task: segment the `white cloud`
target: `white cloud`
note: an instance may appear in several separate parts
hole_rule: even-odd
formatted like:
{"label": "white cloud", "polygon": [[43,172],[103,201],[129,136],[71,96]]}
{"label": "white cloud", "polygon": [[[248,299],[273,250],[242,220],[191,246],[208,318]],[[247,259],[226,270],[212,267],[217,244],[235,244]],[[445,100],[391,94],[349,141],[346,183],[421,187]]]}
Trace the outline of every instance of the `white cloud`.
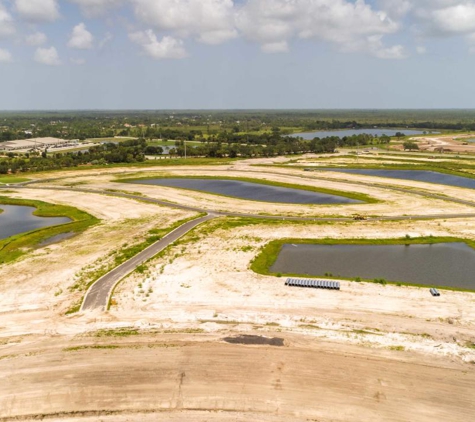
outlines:
{"label": "white cloud", "polygon": [[435,27],[441,31],[453,33],[469,33],[475,31],[475,4],[471,3],[464,3],[436,10],[432,12],[432,20]]}
{"label": "white cloud", "polygon": [[236,17],[237,26],[246,38],[261,44],[264,51],[276,51],[280,45],[280,51],[284,51],[284,47],[290,39],[296,38],[330,42],[343,51],[354,51],[365,52],[381,58],[399,58],[403,56],[402,46],[385,47],[382,41],[384,35],[397,32],[399,28],[398,23],[394,21],[384,12],[375,10],[363,0],[357,0],[353,2],[346,0],[301,0],[297,1],[279,0],[249,0],[241,7]]}
{"label": "white cloud", "polygon": [[139,31],[128,35],[130,39],[141,46],[144,53],[149,56],[155,59],[181,59],[187,56],[186,50],[183,45],[183,41],[169,36],[164,36],[161,41],[158,40],[156,35],[151,29],[146,31]]}
{"label": "white cloud", "polygon": [[45,65],[56,66],[62,64],[57,51],[55,47],[51,47],[49,48],[37,48],[34,57],[35,61]]}
{"label": "white cloud", "polygon": [[105,14],[108,10],[112,8],[117,7],[124,3],[124,0],[68,0],[71,2],[76,4],[80,6],[82,13],[88,18],[101,16]]}
{"label": "white cloud", "polygon": [[36,23],[41,22],[52,22],[59,18],[60,15],[57,0],[15,0],[15,8],[21,18],[28,21]]}
{"label": "white cloud", "polygon": [[0,63],[8,63],[12,62],[12,57],[11,53],[8,50],[0,48]]}
{"label": "white cloud", "polygon": [[452,37],[464,37],[469,46],[469,51],[472,52],[475,44],[473,40],[475,39],[475,0],[412,0],[414,6],[412,13],[414,21],[414,27],[419,42],[424,42],[425,39],[432,37],[436,39]]}
{"label": "white cloud", "polygon": [[410,0],[378,0],[377,4],[381,10],[388,14],[391,18],[395,19],[399,19],[405,16],[412,10],[414,6]]}
{"label": "white cloud", "polygon": [[180,37],[194,36],[201,42],[209,44],[220,44],[233,38],[237,37],[237,32],[234,26],[234,0],[132,0],[135,7],[135,14],[139,20],[161,31],[171,31]]}
{"label": "white cloud", "polygon": [[26,43],[31,46],[37,46],[45,44],[47,41],[47,37],[44,33],[40,32],[36,32],[26,37]]}
{"label": "white cloud", "polygon": [[0,39],[6,38],[14,34],[15,30],[14,21],[11,15],[6,9],[0,1]]}
{"label": "white cloud", "polygon": [[89,49],[93,48],[93,40],[94,40],[93,36],[86,28],[85,23],[80,23],[74,27],[69,41],[68,43],[68,47],[78,49]]}

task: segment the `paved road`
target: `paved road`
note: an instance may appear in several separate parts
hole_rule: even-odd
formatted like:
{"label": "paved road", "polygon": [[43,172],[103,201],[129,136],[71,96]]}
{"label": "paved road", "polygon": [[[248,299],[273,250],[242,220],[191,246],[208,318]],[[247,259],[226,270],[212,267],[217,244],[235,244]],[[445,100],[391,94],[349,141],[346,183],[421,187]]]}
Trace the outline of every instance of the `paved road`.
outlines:
{"label": "paved road", "polygon": [[200,224],[216,217],[212,214],[188,222],[173,231],[129,260],[120,265],[110,272],[99,279],[90,287],[85,296],[83,303],[81,307],[81,311],[98,309],[103,310],[107,308],[110,296],[115,285],[123,278],[135,270],[139,266],[163,250],[169,245],[181,237]]}

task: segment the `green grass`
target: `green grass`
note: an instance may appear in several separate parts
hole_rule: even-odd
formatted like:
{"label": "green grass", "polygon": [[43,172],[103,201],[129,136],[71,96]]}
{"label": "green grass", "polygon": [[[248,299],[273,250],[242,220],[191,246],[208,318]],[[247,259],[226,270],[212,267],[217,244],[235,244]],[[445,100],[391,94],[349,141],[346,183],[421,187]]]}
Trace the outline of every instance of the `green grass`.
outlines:
{"label": "green grass", "polygon": [[[330,279],[343,279],[355,281],[355,277],[335,277],[330,274],[316,274],[286,273],[284,274],[272,272],[270,269],[276,261],[281,251],[284,244],[304,244],[327,245],[405,245],[426,244],[449,243],[465,243],[469,246],[475,249],[475,242],[470,240],[451,237],[421,237],[419,238],[383,239],[301,239],[290,238],[272,241],[265,245],[251,263],[251,269],[258,274],[275,276],[296,277],[324,277]],[[475,289],[465,289],[448,286],[430,285],[411,283],[395,280],[387,281],[381,278],[367,279],[356,277],[358,282],[362,281],[375,283],[383,285],[388,284],[407,286],[413,286],[425,288],[436,287],[456,291],[466,291],[470,292],[475,291]]]}
{"label": "green grass", "polygon": [[0,177],[0,184],[10,184],[26,182],[30,180],[30,179],[12,176],[4,176]]}
{"label": "green grass", "polygon": [[[172,178],[177,179],[201,179],[224,180],[232,180],[257,184],[286,188],[295,189],[343,197],[369,203],[378,203],[379,201],[365,194],[316,187],[303,185],[276,182],[267,180],[241,177],[202,176],[158,176],[155,178],[166,179]],[[144,178],[139,178],[129,179],[131,178],[118,179],[114,182],[123,183],[134,183],[143,180],[148,180],[154,177],[142,177]],[[226,195],[207,192],[208,193],[219,196],[236,198],[230,195]],[[176,189],[191,190],[195,189],[183,188],[178,188]],[[194,191],[206,192],[201,190],[196,190]]]}
{"label": "green grass", "polygon": [[100,338],[103,337],[126,337],[135,336],[140,334],[139,330],[135,328],[125,327],[127,328],[109,329],[102,329],[91,333],[91,336]]}
{"label": "green grass", "polygon": [[18,234],[6,239],[0,240],[0,264],[11,262],[17,259],[44,241],[59,234],[73,232],[77,234],[81,233],[90,227],[101,221],[87,213],[76,208],[67,206],[50,204],[45,202],[10,198],[4,196],[0,196],[0,204],[31,206],[36,208],[34,215],[42,217],[69,217],[72,221],[68,223],[56,226],[38,229],[25,233]]}
{"label": "green grass", "polygon": [[116,349],[120,348],[120,346],[112,345],[91,345],[87,346],[79,346],[71,347],[63,349],[64,352],[68,352],[85,350],[96,349]]}

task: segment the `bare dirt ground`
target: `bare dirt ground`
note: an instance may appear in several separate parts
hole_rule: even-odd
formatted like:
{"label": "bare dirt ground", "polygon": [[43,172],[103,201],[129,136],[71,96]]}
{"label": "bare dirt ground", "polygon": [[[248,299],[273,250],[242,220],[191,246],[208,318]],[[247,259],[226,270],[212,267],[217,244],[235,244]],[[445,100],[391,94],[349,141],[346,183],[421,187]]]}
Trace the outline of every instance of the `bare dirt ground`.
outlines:
{"label": "bare dirt ground", "polygon": [[468,153],[473,154],[475,151],[475,142],[469,142],[467,141],[475,139],[475,134],[469,134],[445,135],[436,135],[412,138],[411,139],[417,142],[421,151],[434,152],[441,152]]}
{"label": "bare dirt ground", "polygon": [[[432,236],[455,236],[475,240],[475,219],[386,222],[357,222],[311,225],[282,224],[269,226],[262,224],[223,230],[220,218],[189,233],[182,241],[148,264],[145,272],[127,277],[116,290],[110,312],[65,315],[65,311],[82,293],[68,290],[82,271],[102,265],[120,245],[141,241],[152,227],[165,227],[194,214],[130,200],[100,195],[49,190],[44,183],[43,189],[20,189],[14,196],[76,206],[100,218],[102,223],[79,236],[35,251],[15,263],[0,268],[0,421],[29,420],[35,417],[55,421],[296,421],[470,421],[475,411],[473,388],[475,384],[475,336],[475,294],[464,292],[443,291],[440,298],[431,298],[428,289],[343,281],[341,292],[286,288],[283,278],[260,276],[249,269],[250,262],[267,241],[282,238],[375,238]],[[474,208],[392,191],[374,183],[393,184],[391,180],[338,174],[306,175],[295,169],[249,167],[250,160],[222,168],[167,168],[168,174],[245,176],[364,192],[380,199],[382,203],[319,208],[302,206],[302,215],[349,215],[362,206],[367,213],[387,215],[474,212]],[[138,191],[147,196],[241,212],[292,213],[290,207],[138,185],[119,185],[113,182],[116,170],[92,176],[80,171],[67,180],[53,182],[55,186],[76,184],[87,188]],[[469,190],[394,180],[394,186],[403,186],[475,199]],[[368,182],[368,186],[347,184],[347,180]]]}

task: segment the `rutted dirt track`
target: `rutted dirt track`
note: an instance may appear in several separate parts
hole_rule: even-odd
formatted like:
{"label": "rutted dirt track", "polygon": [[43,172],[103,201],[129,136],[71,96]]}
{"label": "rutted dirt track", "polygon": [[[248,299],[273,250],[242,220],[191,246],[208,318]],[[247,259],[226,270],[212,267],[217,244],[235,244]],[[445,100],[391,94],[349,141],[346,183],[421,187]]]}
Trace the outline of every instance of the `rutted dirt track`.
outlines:
{"label": "rutted dirt track", "polygon": [[217,420],[238,420],[235,414],[250,412],[249,420],[263,420],[259,415],[274,416],[274,420],[363,421],[469,421],[474,413],[473,389],[475,373],[459,364],[438,360],[423,360],[401,352],[383,352],[367,354],[364,349],[347,347],[343,349],[324,342],[313,342],[301,337],[284,335],[285,346],[257,346],[226,344],[214,336],[169,335],[163,334],[158,338],[145,337],[138,340],[108,342],[121,346],[116,349],[88,349],[63,351],[59,340],[52,339],[46,344],[38,344],[35,354],[4,359],[0,364],[3,381],[0,386],[0,420],[10,420],[9,416],[43,415],[74,416],[74,412],[100,416],[112,411],[129,415],[129,420],[143,420],[136,413],[143,411],[181,414],[182,420],[207,421],[206,413],[190,414],[189,419],[183,411],[222,412]]}

